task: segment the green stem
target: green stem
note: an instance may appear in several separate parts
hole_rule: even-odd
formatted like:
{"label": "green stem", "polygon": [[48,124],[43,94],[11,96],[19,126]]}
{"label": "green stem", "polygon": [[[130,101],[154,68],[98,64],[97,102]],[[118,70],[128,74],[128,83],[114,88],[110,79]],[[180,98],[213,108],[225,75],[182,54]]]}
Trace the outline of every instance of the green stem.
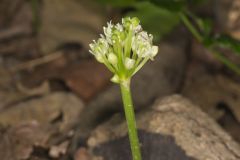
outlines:
{"label": "green stem", "polygon": [[41,19],[40,21],[40,17],[38,13],[39,8],[40,4],[41,3],[37,0],[31,0],[30,2],[31,4],[33,17],[33,21],[32,23],[35,34],[36,33],[39,31],[40,23]]}
{"label": "green stem", "polygon": [[180,18],[184,24],[194,36],[199,42],[202,42],[203,39],[201,35],[197,30],[192,24],[188,18],[185,14],[180,12],[179,14]]}
{"label": "green stem", "polygon": [[125,116],[127,121],[128,131],[130,143],[132,154],[133,160],[139,160],[143,159],[141,157],[140,147],[137,133],[136,122],[135,118],[134,109],[133,107],[131,94],[130,87],[130,80],[127,80],[127,81],[120,83],[121,92],[124,106]]}
{"label": "green stem", "polygon": [[[209,46],[208,48],[213,54],[216,58],[217,59],[225,65],[230,69],[236,73],[240,75],[240,69],[238,65],[237,67],[237,65],[233,63],[229,60],[223,55],[215,50],[210,48]],[[201,43],[202,43],[203,39],[203,37],[201,35],[193,25],[186,15],[183,13],[179,13],[179,15],[181,19],[184,24],[197,40]]]}
{"label": "green stem", "polygon": [[224,64],[229,68],[236,73],[240,75],[240,70],[239,66],[233,63],[225,57],[225,56],[218,52],[213,50],[211,50],[213,54],[218,60]]}

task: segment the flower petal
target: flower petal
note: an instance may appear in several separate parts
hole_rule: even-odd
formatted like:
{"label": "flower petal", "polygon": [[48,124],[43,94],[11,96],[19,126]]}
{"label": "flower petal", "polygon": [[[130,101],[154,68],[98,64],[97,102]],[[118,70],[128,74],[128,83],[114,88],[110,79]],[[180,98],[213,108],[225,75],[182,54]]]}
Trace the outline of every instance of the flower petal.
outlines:
{"label": "flower petal", "polygon": [[115,74],[111,79],[111,81],[115,83],[119,83],[120,81],[119,77],[117,77],[119,76]]}

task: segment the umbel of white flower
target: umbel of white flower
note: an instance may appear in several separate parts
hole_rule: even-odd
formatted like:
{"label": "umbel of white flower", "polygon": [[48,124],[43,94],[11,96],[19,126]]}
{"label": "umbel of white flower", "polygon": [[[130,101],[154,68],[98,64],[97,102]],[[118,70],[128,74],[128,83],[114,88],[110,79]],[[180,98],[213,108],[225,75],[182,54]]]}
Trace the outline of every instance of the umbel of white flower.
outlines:
{"label": "umbel of white flower", "polygon": [[90,44],[90,53],[92,53],[99,62],[104,63],[109,70],[114,74],[113,78],[111,80],[116,83],[120,83],[124,81],[128,80],[142,67],[150,58],[152,61],[158,52],[158,47],[152,44],[153,36],[142,30],[139,19],[135,17],[133,18],[128,17],[122,19],[122,24],[118,24],[114,25],[111,22],[107,23],[107,27],[103,27],[104,35],[100,34],[100,38],[97,41],[93,40],[93,43]]}

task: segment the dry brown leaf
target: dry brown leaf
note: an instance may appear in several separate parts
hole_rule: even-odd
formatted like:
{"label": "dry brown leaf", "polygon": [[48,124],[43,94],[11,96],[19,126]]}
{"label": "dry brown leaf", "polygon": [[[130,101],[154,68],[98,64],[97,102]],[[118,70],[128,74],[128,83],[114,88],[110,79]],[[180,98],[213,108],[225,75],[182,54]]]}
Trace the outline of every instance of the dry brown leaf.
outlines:
{"label": "dry brown leaf", "polygon": [[106,67],[99,63],[94,60],[87,60],[80,63],[69,67],[63,75],[63,78],[68,86],[72,90],[78,95],[84,99],[84,100],[88,101],[91,99],[109,83],[109,80],[112,74],[106,69]]}
{"label": "dry brown leaf", "polygon": [[28,123],[22,124],[20,124],[17,126],[10,128],[0,136],[0,154],[1,160],[20,160],[29,158],[33,150],[33,146],[42,145],[43,147],[46,143],[49,137],[51,132],[48,131],[38,123],[35,121],[33,121]]}
{"label": "dry brown leaf", "polygon": [[104,10],[98,6],[92,1],[60,0],[43,0],[42,24],[40,30],[40,43],[42,51],[46,53],[55,49],[61,45],[68,42],[77,42],[83,44],[87,49],[89,43],[96,37],[102,28],[105,17],[104,14]]}
{"label": "dry brown leaf", "polygon": [[76,152],[74,156],[74,160],[92,160],[92,159],[89,154],[86,148],[79,148]]}
{"label": "dry brown leaf", "polygon": [[83,108],[83,104],[81,100],[77,97],[74,95],[70,93],[64,93],[58,92],[60,93],[54,93],[38,98],[20,103],[4,110],[0,113],[0,124],[7,125],[16,125],[33,121],[37,121],[38,123],[48,125],[55,122],[57,120],[56,119],[60,118],[60,128],[61,130],[65,130],[71,128],[71,126],[77,120],[80,113]]}

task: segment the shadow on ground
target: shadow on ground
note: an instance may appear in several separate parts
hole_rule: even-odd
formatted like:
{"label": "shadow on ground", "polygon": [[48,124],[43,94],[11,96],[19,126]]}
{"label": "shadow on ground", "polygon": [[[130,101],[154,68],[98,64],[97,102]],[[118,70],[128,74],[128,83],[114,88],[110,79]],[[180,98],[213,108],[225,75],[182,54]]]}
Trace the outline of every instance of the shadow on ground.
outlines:
{"label": "shadow on ground", "polygon": [[[172,136],[168,136],[159,134],[151,133],[141,130],[138,131],[142,147],[141,149],[142,151],[143,160],[195,160],[192,158],[187,156],[185,152],[181,147],[176,144],[175,140]],[[96,155],[104,157],[104,160],[131,160],[131,155],[129,143],[128,136],[125,136],[118,139],[103,144],[99,146],[94,149],[94,152]]]}

